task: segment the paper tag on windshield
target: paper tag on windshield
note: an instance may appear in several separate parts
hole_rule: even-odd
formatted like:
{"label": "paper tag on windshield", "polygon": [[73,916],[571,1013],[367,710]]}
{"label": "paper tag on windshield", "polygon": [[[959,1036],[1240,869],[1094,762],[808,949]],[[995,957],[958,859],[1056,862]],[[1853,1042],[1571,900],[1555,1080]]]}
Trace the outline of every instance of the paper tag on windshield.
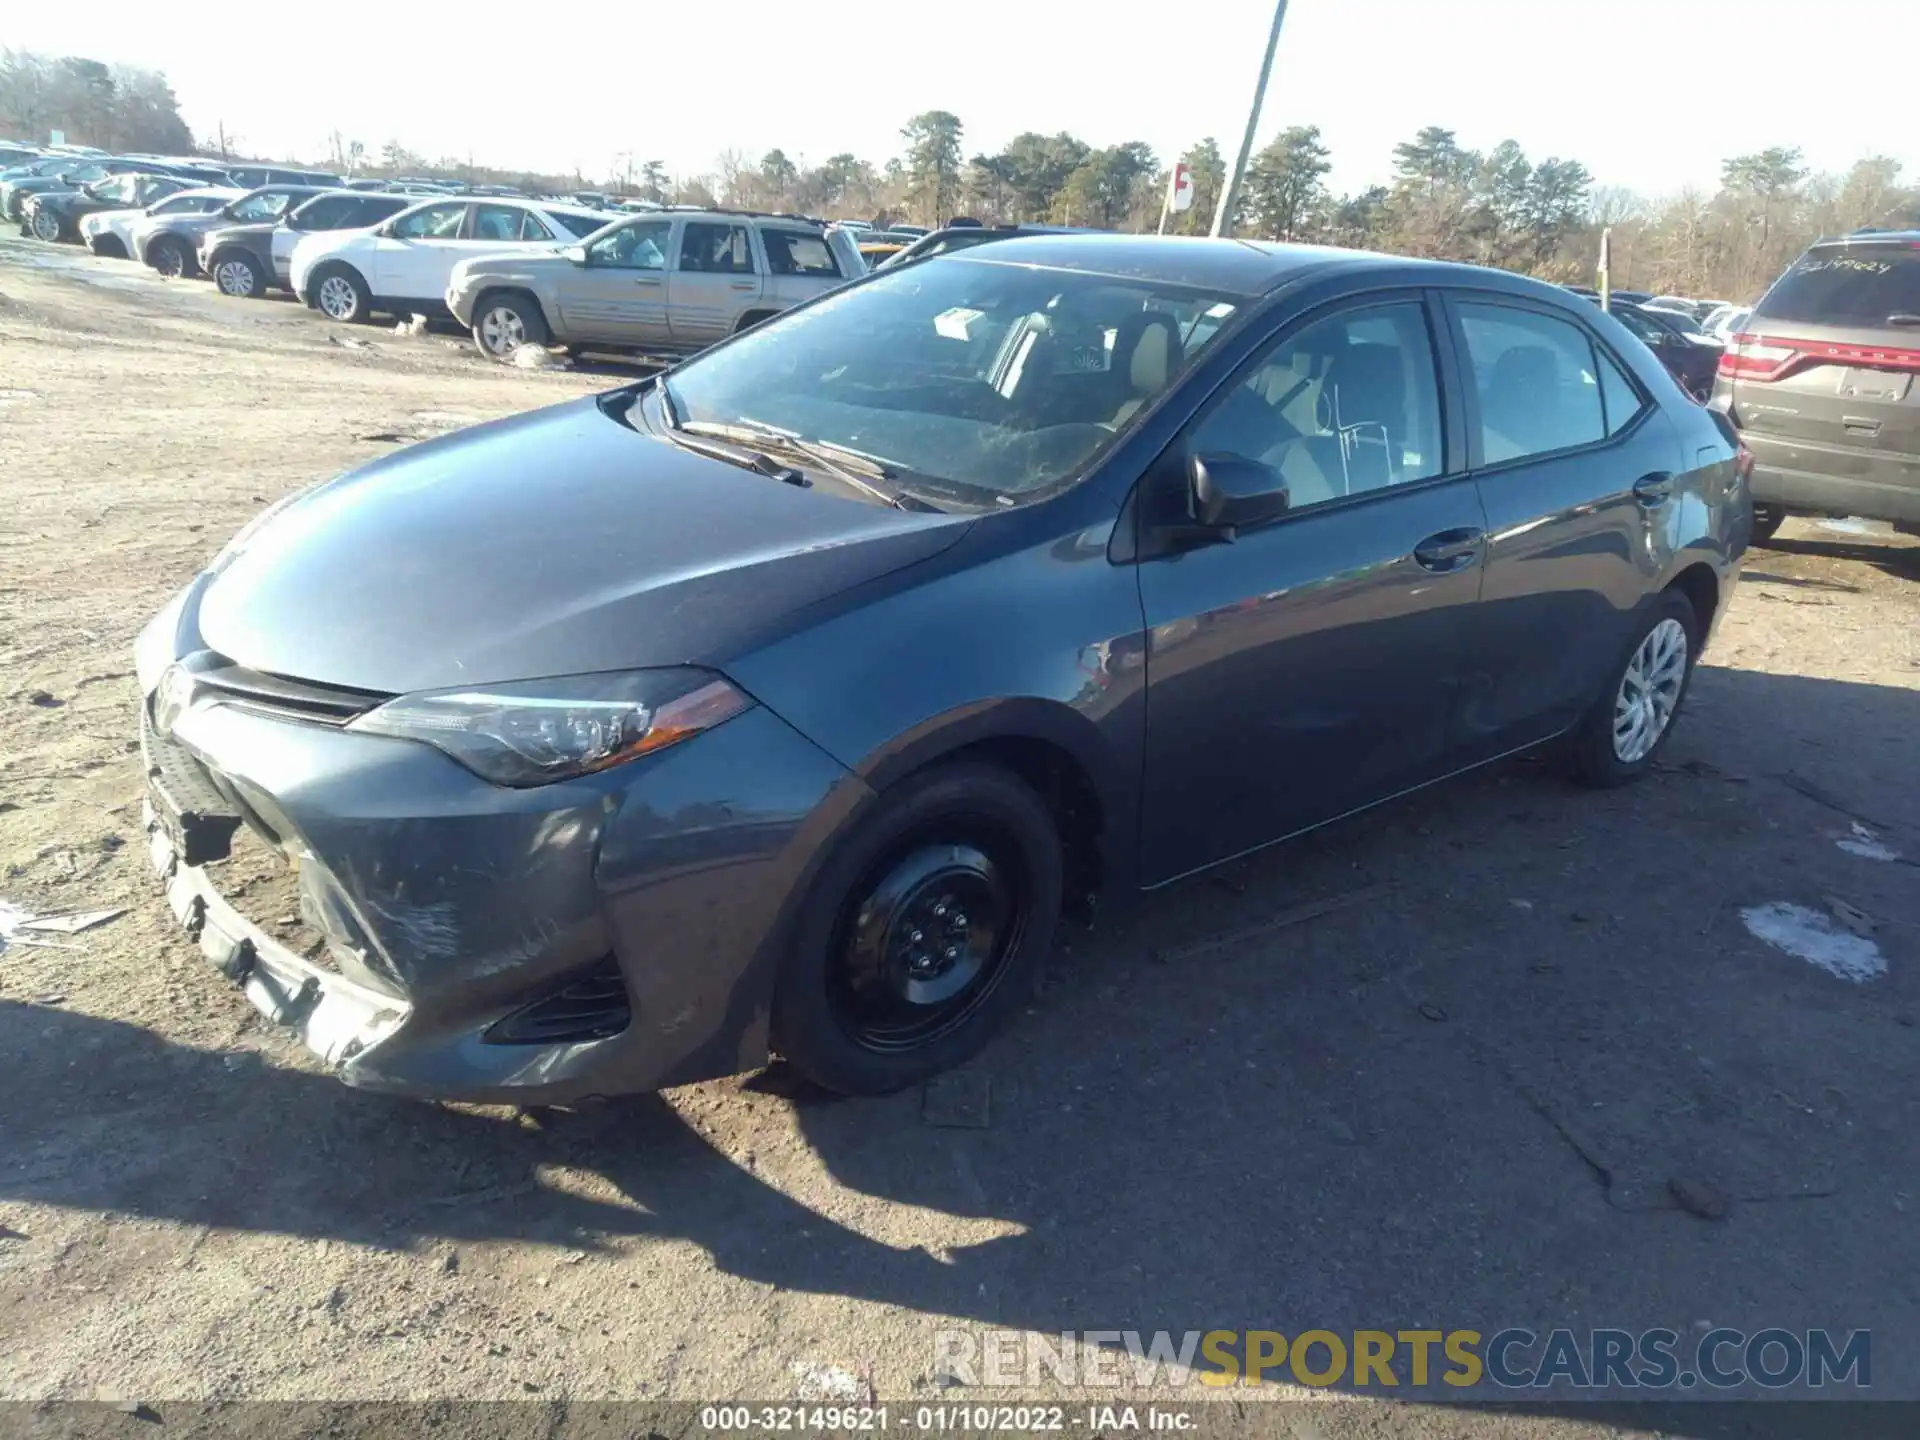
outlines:
{"label": "paper tag on windshield", "polygon": [[982,318],[985,312],[965,307],[954,307],[936,316],[934,322],[937,333],[943,337],[965,342],[971,339],[970,326]]}

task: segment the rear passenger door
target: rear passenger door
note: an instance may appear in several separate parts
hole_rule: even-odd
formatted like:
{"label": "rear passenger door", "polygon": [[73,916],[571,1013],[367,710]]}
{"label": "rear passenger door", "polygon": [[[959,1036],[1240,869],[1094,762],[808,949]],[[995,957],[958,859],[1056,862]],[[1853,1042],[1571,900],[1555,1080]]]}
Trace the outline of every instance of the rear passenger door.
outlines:
{"label": "rear passenger door", "polygon": [[1446,305],[1465,383],[1468,450],[1487,519],[1487,558],[1472,672],[1462,713],[1462,743],[1468,759],[1482,759],[1543,739],[1572,725],[1587,709],[1631,635],[1634,613],[1671,565],[1674,478],[1692,465],[1670,420],[1587,327],[1557,308],[1486,292],[1449,291]]}
{"label": "rear passenger door", "polygon": [[763,278],[758,267],[747,226],[736,223],[688,220],[684,223],[674,267],[668,282],[669,325],[675,346],[694,350],[728,336],[740,316],[757,302],[761,294]]}

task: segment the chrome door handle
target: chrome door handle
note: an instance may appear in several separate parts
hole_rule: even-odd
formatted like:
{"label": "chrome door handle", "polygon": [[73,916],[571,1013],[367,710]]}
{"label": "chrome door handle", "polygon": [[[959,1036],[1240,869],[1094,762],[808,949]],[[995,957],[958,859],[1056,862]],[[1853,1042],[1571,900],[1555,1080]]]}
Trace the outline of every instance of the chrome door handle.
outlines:
{"label": "chrome door handle", "polygon": [[1413,558],[1422,567],[1437,573],[1445,573],[1466,568],[1478,560],[1484,532],[1476,527],[1463,527],[1439,532],[1421,541],[1413,550]]}

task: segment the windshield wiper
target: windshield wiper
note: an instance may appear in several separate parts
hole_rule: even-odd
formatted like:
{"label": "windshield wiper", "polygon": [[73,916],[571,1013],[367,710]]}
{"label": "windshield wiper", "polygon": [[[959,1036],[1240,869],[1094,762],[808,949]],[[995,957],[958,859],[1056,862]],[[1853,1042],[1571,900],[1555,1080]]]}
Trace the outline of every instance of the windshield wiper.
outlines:
{"label": "windshield wiper", "polygon": [[938,513],[936,507],[901,490],[882,488],[894,478],[891,469],[871,456],[828,442],[810,442],[792,433],[760,422],[748,420],[735,424],[700,421],[688,422],[679,427],[683,433],[714,436],[753,449],[768,449],[790,453],[823,470],[848,487],[895,509]]}

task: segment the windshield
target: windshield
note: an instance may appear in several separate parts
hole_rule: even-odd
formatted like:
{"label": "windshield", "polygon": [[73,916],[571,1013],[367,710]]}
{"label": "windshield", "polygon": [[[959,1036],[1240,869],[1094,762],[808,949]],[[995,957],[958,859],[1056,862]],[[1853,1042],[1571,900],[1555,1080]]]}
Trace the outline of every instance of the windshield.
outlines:
{"label": "windshield", "polygon": [[1920,314],[1920,247],[1904,242],[1890,244],[1837,246],[1810,250],[1777,281],[1754,310],[1755,319],[1838,325],[1884,327],[1891,316]]}
{"label": "windshield", "polygon": [[548,217],[562,226],[577,238],[584,238],[595,234],[607,225],[609,217],[601,214],[583,215],[566,212],[546,211]]}
{"label": "windshield", "polygon": [[900,472],[978,491],[982,502],[1032,500],[1071,481],[1177,379],[1235,311],[1235,299],[1170,283],[954,257],[886,272],[760,328],[672,372],[666,391],[681,424],[755,424],[858,452]]}

